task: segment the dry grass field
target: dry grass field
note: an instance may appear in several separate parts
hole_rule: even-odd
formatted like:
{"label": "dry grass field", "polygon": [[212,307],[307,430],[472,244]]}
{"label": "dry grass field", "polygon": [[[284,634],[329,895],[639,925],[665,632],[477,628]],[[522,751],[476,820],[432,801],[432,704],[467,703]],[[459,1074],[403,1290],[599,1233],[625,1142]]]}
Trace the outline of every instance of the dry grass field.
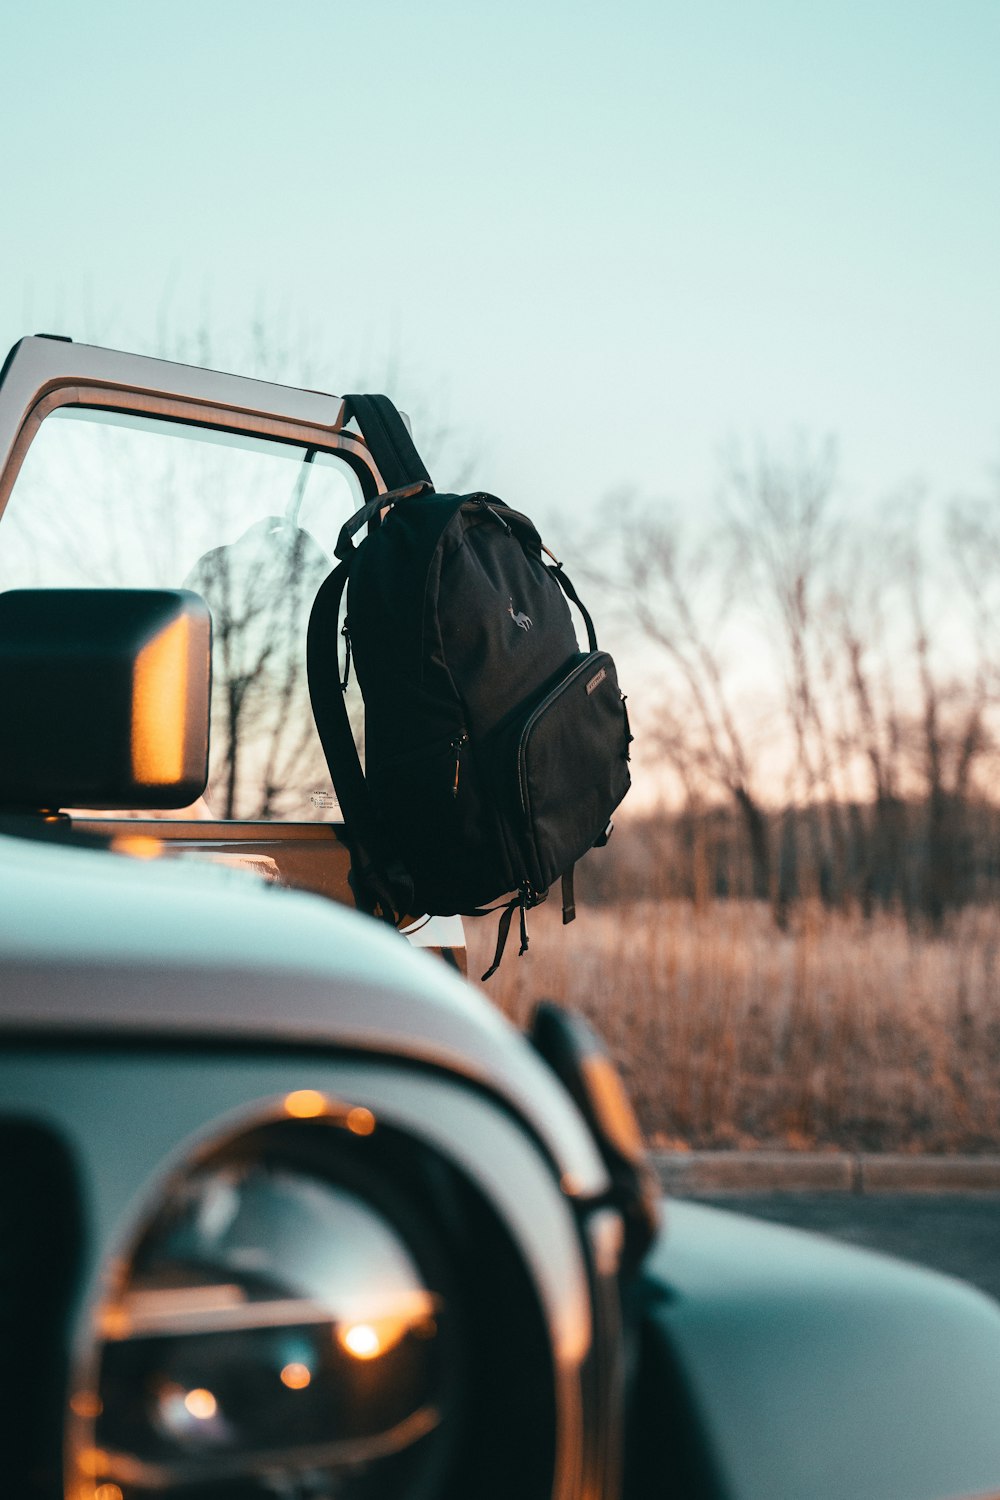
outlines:
{"label": "dry grass field", "polygon": [[[1000,913],[971,909],[956,917],[942,937],[911,933],[902,919],[883,915],[868,921],[800,907],[788,932],[778,932],[766,907],[745,902],[722,903],[699,910],[683,902],[648,902],[581,911],[575,926],[562,931],[557,908],[529,914],[530,952],[518,960],[514,929],[503,966],[484,989],[519,1024],[528,1018],[535,998],[549,996],[582,1010],[605,1039],[622,1069],[651,1144],[672,1148],[780,1146],[904,1151],[995,1151],[1000,1149]],[[495,922],[469,922],[470,973],[483,973],[493,952]]]}

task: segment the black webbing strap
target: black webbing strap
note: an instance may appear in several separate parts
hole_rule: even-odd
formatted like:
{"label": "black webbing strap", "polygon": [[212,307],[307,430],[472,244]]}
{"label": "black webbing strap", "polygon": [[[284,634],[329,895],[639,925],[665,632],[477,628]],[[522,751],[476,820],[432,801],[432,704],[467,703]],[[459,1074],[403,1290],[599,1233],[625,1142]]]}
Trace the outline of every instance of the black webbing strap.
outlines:
{"label": "black webbing strap", "polygon": [[483,982],[489,979],[498,969],[504,953],[514,911],[519,907],[521,898],[517,897],[504,907],[499,922],[496,949],[492,963],[481,977]]}
{"label": "black webbing strap", "polygon": [[387,489],[391,491],[419,481],[432,486],[430,478],[403,420],[391,400],[384,395],[351,394],[343,397],[346,415],[355,418]]}
{"label": "black webbing strap", "polygon": [[337,642],[340,606],[350,569],[349,561],[343,561],[326,577],[314,600],[308,626],[306,651],[308,688],[314,719],[345,821],[345,829],[352,856],[352,887],[360,905],[370,912],[381,906],[381,914],[391,922],[407,908],[408,880],[403,871],[390,865],[384,857],[381,835],[369,799],[367,786],[356,748],[335,662],[330,664],[331,643]]}
{"label": "black webbing strap", "polygon": [[586,626],[590,650],[595,652],[598,648],[595,629],[589,612],[580,599],[570,579],[563,569],[561,562],[554,567],[550,568],[549,572],[554,576],[566,596],[577,608],[583,617]]}
{"label": "black webbing strap", "polygon": [[520,939],[519,956],[523,956],[529,949],[526,919],[527,896],[523,890],[503,908],[498,925],[497,942],[493,961],[482,977],[483,982],[489,979],[497,970],[502,960],[508,938],[513,916],[515,910],[519,911],[520,925]]}
{"label": "black webbing strap", "polygon": [[576,912],[574,890],[574,881],[575,865],[571,865],[568,870],[564,872],[561,878],[562,912],[562,922],[564,926],[575,920]]}

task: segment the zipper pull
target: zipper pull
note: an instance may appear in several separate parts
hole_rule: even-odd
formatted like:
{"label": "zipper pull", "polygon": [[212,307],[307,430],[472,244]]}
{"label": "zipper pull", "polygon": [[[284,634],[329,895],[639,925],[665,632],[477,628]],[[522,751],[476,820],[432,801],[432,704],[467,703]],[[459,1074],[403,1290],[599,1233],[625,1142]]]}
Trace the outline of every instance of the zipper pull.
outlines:
{"label": "zipper pull", "polygon": [[508,535],[512,535],[512,529],[508,522],[504,519],[488,501],[484,495],[477,495],[473,497],[474,502],[489,513],[503,528]]}
{"label": "zipper pull", "polygon": [[451,741],[451,745],[455,752],[455,761],[452,788],[452,798],[457,800],[459,786],[461,763],[461,750],[468,742],[468,734],[464,733]]}
{"label": "zipper pull", "polygon": [[348,686],[349,676],[351,661],[351,643],[348,620],[346,616],[342,627],[341,632],[345,642],[345,662],[343,678],[341,682],[341,687],[342,693],[346,693]]}

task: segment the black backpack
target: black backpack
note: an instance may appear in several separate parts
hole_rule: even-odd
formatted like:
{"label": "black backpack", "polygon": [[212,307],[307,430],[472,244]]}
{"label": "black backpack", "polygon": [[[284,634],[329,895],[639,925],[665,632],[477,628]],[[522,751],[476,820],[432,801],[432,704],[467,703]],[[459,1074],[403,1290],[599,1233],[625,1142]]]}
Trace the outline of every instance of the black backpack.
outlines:
{"label": "black backpack", "polygon": [[[598,649],[592,621],[568,578],[527,518],[488,494],[437,494],[397,410],[385,395],[345,397],[389,491],[374,497],[344,525],[335,551],[340,563],[321,586],[309,622],[307,653],[309,688],[316,724],[342,810],[352,857],[352,884],[358,905],[394,921],[403,914],[476,914],[505,895],[492,974],[500,961],[514,910],[520,911],[521,953],[528,947],[524,911],[544,900],[550,886],[562,878],[564,923],[574,918],[572,867],[590,847],[607,842],[612,813],[629,789],[629,723],[613,660]],[[343,697],[352,659],[365,703],[365,768],[360,765]],[[345,676],[336,669],[340,604],[347,585]],[[576,604],[586,624],[590,650],[580,651],[567,600]],[[355,546],[354,538],[367,523],[374,528]]]}

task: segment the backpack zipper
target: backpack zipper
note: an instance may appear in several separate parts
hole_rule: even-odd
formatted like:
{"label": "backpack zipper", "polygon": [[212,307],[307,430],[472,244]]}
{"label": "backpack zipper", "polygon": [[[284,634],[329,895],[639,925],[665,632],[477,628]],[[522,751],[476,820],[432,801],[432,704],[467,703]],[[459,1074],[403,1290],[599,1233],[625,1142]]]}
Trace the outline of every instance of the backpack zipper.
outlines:
{"label": "backpack zipper", "polygon": [[452,798],[457,800],[459,786],[461,763],[461,750],[469,741],[469,735],[464,732],[459,736],[453,738],[450,742],[452,748],[455,752],[454,772],[452,786]]}
{"label": "backpack zipper", "polygon": [[473,503],[485,510],[500,524],[508,535],[512,535],[512,529],[509,524],[488,501],[486,497],[482,495],[476,495],[472,497]]}
{"label": "backpack zipper", "polygon": [[346,614],[341,632],[345,642],[345,662],[343,678],[341,684],[342,693],[346,693],[348,686],[351,661],[351,642],[348,618]]}

